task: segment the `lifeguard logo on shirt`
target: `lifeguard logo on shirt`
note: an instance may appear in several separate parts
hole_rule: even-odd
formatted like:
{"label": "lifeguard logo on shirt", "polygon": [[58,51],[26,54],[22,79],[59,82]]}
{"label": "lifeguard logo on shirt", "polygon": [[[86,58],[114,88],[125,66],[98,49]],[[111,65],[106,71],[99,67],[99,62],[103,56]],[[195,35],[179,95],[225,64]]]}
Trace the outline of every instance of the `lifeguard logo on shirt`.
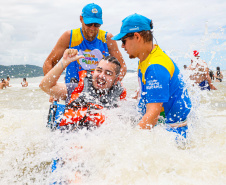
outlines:
{"label": "lifeguard logo on shirt", "polygon": [[82,51],[84,50],[79,50],[79,55],[82,55],[86,58],[83,58],[79,59],[78,63],[81,65],[84,70],[94,70],[99,62],[103,57],[103,56],[100,50],[99,49],[95,49],[93,50],[88,50]]}
{"label": "lifeguard logo on shirt", "polygon": [[148,81],[146,85],[146,89],[161,89],[162,88],[162,84],[161,86],[157,80],[151,80],[149,81]]}

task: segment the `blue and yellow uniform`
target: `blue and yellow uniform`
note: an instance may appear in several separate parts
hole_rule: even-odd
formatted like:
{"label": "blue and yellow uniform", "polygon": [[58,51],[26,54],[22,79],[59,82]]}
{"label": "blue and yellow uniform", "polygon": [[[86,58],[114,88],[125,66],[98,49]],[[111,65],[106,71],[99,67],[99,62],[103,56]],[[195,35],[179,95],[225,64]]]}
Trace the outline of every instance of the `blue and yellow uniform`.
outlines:
{"label": "blue and yellow uniform", "polygon": [[184,89],[184,83],[180,75],[180,71],[173,61],[161,50],[159,46],[155,45],[155,47],[149,55],[143,62],[139,62],[138,73],[139,80],[140,86],[140,100],[138,105],[139,109],[143,115],[146,113],[146,104],[151,103],[163,103],[163,107],[161,115],[165,115],[165,123],[169,124],[181,122],[185,121],[190,111],[191,107],[191,102],[186,89]]}
{"label": "blue and yellow uniform", "polygon": [[85,56],[84,60],[83,58],[78,60],[78,61],[72,63],[67,67],[66,72],[65,83],[69,83],[71,78],[74,77],[79,81],[79,76],[78,72],[82,70],[94,70],[96,67],[98,63],[104,56],[108,56],[109,54],[108,48],[107,45],[107,32],[102,30],[99,30],[99,32],[96,38],[92,41],[90,41],[86,40],[82,32],[82,28],[77,28],[79,29],[75,29],[71,30],[71,34],[69,46],[70,49],[77,49],[79,53],[79,55],[83,55]]}

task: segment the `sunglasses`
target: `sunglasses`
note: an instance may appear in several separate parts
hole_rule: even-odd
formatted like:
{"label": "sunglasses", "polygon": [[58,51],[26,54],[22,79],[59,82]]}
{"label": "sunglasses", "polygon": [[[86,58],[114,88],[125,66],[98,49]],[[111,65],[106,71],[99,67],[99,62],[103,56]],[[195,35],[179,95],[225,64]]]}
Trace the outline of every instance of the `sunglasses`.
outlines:
{"label": "sunglasses", "polygon": [[98,28],[99,26],[100,28],[101,24],[95,23],[92,23],[88,24],[84,24],[88,27],[92,27],[90,26],[94,25],[94,27]]}
{"label": "sunglasses", "polygon": [[135,36],[134,35],[134,33],[129,33],[121,39],[123,45],[127,44],[126,43],[126,40],[124,39],[131,37]]}

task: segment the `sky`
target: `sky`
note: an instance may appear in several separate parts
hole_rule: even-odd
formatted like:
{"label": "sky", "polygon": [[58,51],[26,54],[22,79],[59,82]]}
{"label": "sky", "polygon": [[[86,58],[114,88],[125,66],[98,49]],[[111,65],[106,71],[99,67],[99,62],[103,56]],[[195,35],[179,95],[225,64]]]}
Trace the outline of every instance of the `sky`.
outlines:
{"label": "sky", "polygon": [[[158,45],[182,68],[184,64],[189,66],[193,50],[198,50],[200,53],[200,57],[206,61],[210,68],[215,70],[216,66],[220,66],[222,70],[226,70],[226,36],[225,32],[226,24],[226,0],[160,0],[156,1],[146,0],[92,0],[31,0],[9,0],[0,2],[0,65],[12,65],[27,64],[36,65],[42,67],[45,60],[55,45],[60,36],[67,30],[81,27],[79,17],[84,6],[89,3],[95,3],[101,6],[103,11],[103,25],[99,28],[115,35],[119,33],[122,21],[126,17],[132,14],[137,13],[152,19],[154,27],[153,33]],[[127,54],[121,47],[121,41],[117,41],[118,45],[129,70],[137,70],[137,64],[139,59],[129,59]]]}

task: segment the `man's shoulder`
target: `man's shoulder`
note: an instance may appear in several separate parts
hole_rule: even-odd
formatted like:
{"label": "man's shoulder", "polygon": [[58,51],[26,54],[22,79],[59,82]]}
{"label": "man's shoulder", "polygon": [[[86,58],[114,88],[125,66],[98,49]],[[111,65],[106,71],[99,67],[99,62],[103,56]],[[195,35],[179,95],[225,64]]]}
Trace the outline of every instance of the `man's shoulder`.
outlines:
{"label": "man's shoulder", "polygon": [[153,63],[155,62],[158,63],[161,62],[159,63],[164,62],[165,63],[167,61],[172,62],[171,58],[162,50],[160,49],[158,49],[156,53],[154,51],[153,54],[153,58],[152,56],[151,60]]}
{"label": "man's shoulder", "polygon": [[68,46],[70,39],[71,35],[71,31],[69,30],[68,30],[64,32],[61,36],[58,41],[58,45],[64,45],[65,47],[69,47]]}
{"label": "man's shoulder", "polygon": [[72,30],[68,30],[64,32],[61,37],[70,37],[71,33]]}
{"label": "man's shoulder", "polygon": [[69,37],[70,39],[71,34],[78,32],[77,33],[79,32],[80,34],[80,28],[74,28],[76,29],[67,30],[60,36],[63,37]]}
{"label": "man's shoulder", "polygon": [[82,30],[81,32],[81,28],[76,28],[74,29],[68,30],[64,32],[65,35],[70,37],[72,33],[73,34],[81,34]]}
{"label": "man's shoulder", "polygon": [[144,65],[145,69],[146,67],[145,73],[147,73],[155,71],[155,73],[162,73],[162,70],[159,70],[165,68],[169,73],[172,78],[174,72],[176,68],[174,63],[169,56],[162,51],[157,53],[152,57],[150,53],[150,59],[147,61],[147,65]]}
{"label": "man's shoulder", "polygon": [[173,62],[169,56],[157,45],[155,45],[155,47],[145,60],[144,63],[149,66],[153,64],[158,64],[163,66],[167,64],[168,65],[170,64],[168,63],[173,64]]}

